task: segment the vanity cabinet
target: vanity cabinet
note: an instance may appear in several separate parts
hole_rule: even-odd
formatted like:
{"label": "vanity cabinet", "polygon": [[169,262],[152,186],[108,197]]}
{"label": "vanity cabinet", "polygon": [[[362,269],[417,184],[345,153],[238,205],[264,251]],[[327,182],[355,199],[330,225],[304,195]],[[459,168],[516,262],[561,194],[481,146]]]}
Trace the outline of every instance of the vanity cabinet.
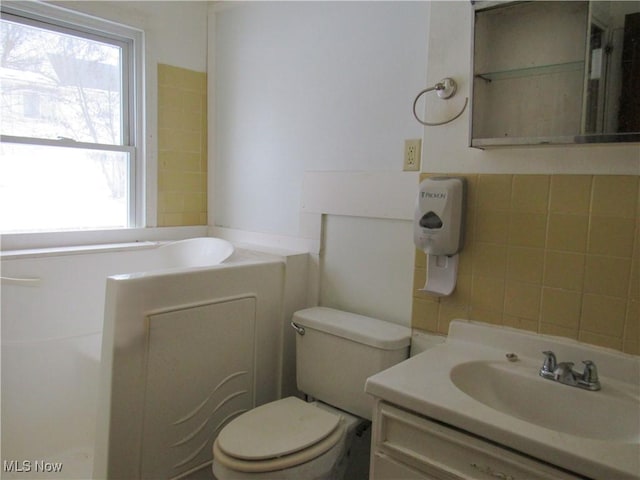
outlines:
{"label": "vanity cabinet", "polygon": [[371,459],[370,480],[487,480],[491,479],[510,480],[575,480],[583,478],[538,461],[483,439],[378,400],[374,408]]}

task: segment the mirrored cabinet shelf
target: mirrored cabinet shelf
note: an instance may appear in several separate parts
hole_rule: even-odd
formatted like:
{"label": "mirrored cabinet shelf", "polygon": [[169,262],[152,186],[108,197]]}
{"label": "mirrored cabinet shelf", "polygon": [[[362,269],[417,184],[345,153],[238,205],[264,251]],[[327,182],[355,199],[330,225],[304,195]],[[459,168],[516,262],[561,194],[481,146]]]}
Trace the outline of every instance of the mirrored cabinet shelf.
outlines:
{"label": "mirrored cabinet shelf", "polygon": [[582,61],[575,61],[556,64],[523,67],[506,70],[478,73],[474,75],[477,78],[490,82],[496,80],[500,80],[525,77],[539,75],[546,75],[565,72],[576,71],[583,72],[585,63]]}
{"label": "mirrored cabinet shelf", "polygon": [[471,146],[481,148],[513,146],[625,142],[640,142],[640,50],[640,1],[540,1],[475,2]]}

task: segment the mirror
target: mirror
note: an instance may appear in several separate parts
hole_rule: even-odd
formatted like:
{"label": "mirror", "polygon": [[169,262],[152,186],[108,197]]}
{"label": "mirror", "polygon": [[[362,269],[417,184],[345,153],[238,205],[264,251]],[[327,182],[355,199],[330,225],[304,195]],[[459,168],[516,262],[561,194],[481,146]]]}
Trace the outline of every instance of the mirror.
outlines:
{"label": "mirror", "polygon": [[472,146],[483,148],[494,146],[586,143],[640,142],[640,16],[640,1],[604,1],[590,1],[475,2],[472,123]]}
{"label": "mirror", "polygon": [[603,134],[640,132],[640,1],[592,1],[589,29],[588,63],[586,73],[586,103],[584,133],[589,134]]}

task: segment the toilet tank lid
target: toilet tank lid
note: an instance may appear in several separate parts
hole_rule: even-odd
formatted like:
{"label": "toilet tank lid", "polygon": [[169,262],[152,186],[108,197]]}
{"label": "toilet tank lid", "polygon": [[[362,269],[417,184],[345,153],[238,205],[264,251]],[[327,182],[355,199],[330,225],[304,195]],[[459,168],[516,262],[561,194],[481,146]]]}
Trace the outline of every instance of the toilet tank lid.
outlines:
{"label": "toilet tank lid", "polygon": [[409,346],[411,337],[411,332],[410,328],[378,319],[326,307],[312,307],[294,313],[293,318],[294,322],[306,328],[320,331],[373,347],[385,350],[392,350],[399,349]]}

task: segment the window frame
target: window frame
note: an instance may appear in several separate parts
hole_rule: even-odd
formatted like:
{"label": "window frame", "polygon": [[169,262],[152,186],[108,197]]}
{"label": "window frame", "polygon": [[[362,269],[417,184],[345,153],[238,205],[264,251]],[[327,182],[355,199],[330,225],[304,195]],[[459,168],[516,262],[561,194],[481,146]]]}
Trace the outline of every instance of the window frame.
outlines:
{"label": "window frame", "polygon": [[[0,5],[1,18],[41,28],[114,45],[121,47],[122,91],[122,99],[121,144],[107,144],[77,141],[70,139],[50,139],[0,134],[0,142],[45,146],[124,152],[129,155],[128,181],[128,210],[127,226],[108,230],[125,230],[145,227],[145,130],[145,119],[143,86],[144,78],[144,35],[142,31],[128,26],[53,5],[38,2],[6,1]],[[76,230],[55,230],[44,232],[5,232],[1,236],[25,236],[62,233],[85,232],[92,229],[78,229]]]}

